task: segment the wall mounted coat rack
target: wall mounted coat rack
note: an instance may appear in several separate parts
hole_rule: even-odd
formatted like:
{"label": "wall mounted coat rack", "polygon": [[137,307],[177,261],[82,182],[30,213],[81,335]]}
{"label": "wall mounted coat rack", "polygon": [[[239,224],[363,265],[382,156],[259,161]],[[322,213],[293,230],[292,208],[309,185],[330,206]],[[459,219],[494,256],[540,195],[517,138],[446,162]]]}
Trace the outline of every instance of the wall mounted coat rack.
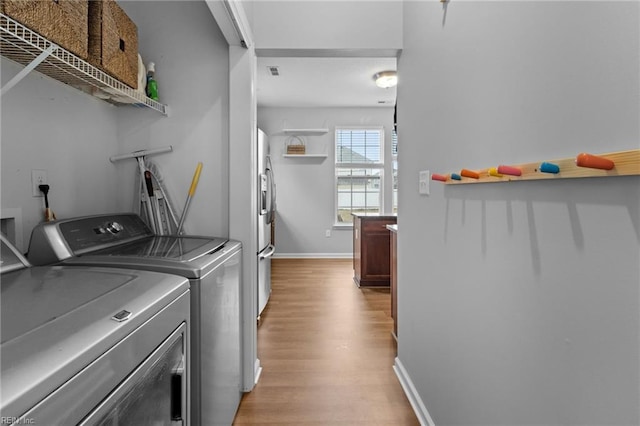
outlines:
{"label": "wall mounted coat rack", "polygon": [[574,157],[540,162],[512,165],[501,165],[479,170],[462,169],[458,172],[452,173],[447,175],[434,173],[431,180],[440,181],[446,184],[465,184],[550,179],[623,176],[634,175],[640,175],[640,149],[594,155],[587,153],[581,153]]}

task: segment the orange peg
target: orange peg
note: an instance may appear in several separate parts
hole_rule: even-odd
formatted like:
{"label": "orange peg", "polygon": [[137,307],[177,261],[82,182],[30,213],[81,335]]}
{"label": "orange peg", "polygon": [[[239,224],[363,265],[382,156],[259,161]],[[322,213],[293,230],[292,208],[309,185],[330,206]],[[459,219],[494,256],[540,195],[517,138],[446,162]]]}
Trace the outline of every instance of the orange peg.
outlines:
{"label": "orange peg", "polygon": [[476,172],[466,169],[462,169],[460,173],[461,176],[475,179],[479,179],[480,175]]}
{"label": "orange peg", "polygon": [[576,158],[575,162],[577,166],[582,167],[593,168],[597,169],[610,170],[614,168],[615,164],[614,162],[608,159],[590,154],[586,153],[580,153]]}
{"label": "orange peg", "polygon": [[448,177],[444,175],[434,173],[433,175],[432,173],[432,180],[438,181],[445,182],[448,180]]}

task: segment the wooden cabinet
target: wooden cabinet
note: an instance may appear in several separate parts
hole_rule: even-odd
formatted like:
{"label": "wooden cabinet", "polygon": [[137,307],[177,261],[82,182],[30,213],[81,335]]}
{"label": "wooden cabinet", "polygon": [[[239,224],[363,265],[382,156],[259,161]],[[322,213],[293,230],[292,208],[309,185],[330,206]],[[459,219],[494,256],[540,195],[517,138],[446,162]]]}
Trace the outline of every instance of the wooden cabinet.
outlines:
{"label": "wooden cabinet", "polygon": [[385,226],[396,223],[397,219],[395,216],[375,216],[354,214],[353,243],[353,256],[354,280],[358,286],[390,286],[390,232]]}

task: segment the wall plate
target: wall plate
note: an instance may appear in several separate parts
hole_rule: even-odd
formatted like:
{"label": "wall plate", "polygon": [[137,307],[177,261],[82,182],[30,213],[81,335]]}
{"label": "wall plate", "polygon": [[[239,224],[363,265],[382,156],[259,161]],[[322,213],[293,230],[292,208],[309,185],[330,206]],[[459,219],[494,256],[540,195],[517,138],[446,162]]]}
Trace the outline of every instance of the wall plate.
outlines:
{"label": "wall plate", "polygon": [[430,176],[430,172],[428,170],[426,171],[420,171],[419,174],[419,194],[424,195],[429,195],[430,193],[429,180]]}

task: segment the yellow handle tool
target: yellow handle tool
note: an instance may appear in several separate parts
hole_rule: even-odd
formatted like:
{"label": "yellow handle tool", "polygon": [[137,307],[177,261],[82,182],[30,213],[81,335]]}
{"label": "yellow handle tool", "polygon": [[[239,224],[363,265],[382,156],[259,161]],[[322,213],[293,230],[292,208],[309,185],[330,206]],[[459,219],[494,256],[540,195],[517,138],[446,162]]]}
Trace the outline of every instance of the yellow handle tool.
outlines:
{"label": "yellow handle tool", "polygon": [[195,193],[196,187],[197,187],[201,172],[203,165],[200,161],[197,165],[192,181],[191,186],[189,190],[189,197],[193,197]]}
{"label": "yellow handle tool", "polygon": [[203,165],[201,161],[197,165],[192,181],[188,194],[184,209],[180,219],[177,231],[177,234],[180,235],[181,233],[190,203],[191,200],[195,193],[196,187],[197,187]]}

